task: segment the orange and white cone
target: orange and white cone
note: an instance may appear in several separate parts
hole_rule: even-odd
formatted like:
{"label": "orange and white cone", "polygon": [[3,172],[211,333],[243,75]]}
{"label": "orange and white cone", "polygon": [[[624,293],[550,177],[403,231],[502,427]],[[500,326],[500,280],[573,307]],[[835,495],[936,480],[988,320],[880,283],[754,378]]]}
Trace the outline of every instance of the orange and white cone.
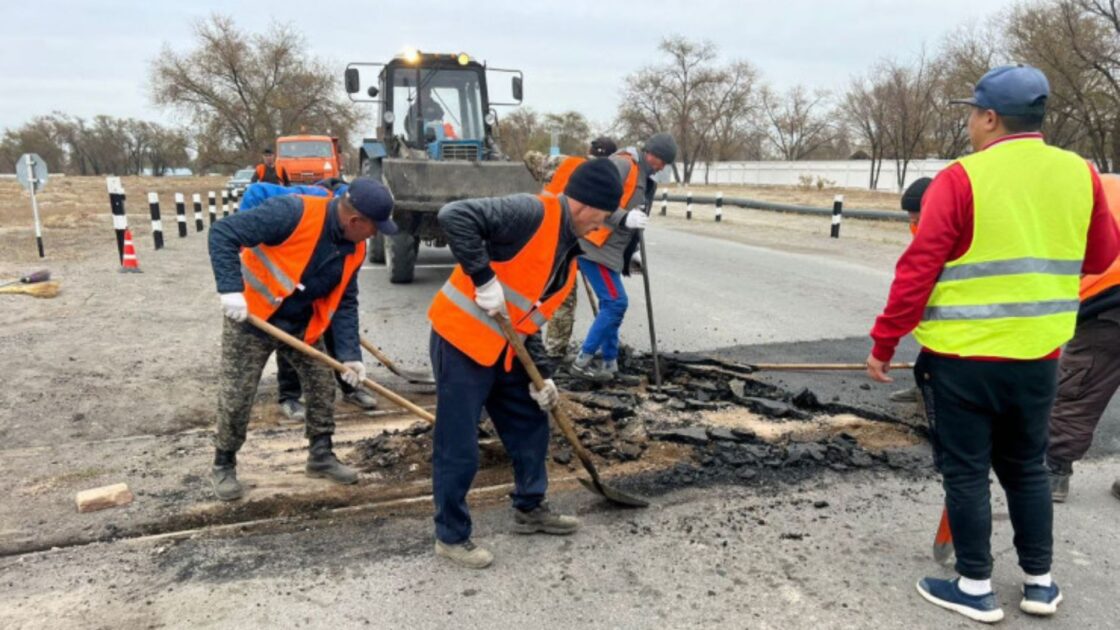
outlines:
{"label": "orange and white cone", "polygon": [[141,273],[139,266],[138,261],[130,229],[125,229],[124,242],[121,272],[126,272]]}

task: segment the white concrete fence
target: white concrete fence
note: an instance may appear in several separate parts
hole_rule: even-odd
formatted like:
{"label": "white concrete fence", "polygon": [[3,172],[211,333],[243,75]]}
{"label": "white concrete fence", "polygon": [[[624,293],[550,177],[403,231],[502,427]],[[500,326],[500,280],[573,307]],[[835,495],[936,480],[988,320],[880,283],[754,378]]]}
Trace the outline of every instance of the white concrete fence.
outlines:
{"label": "white concrete fence", "polygon": [[[869,190],[871,160],[838,160],[834,161],[769,161],[696,163],[691,180],[693,184],[759,185],[804,186],[803,178],[811,179],[811,185],[815,187],[818,179],[825,180],[825,187],[837,187]],[[927,159],[910,161],[904,185],[922,177],[932,177],[949,164],[950,160]],[[876,190],[899,193],[896,176],[896,167],[893,160],[884,160]],[[683,166],[678,163],[678,170],[683,173]]]}

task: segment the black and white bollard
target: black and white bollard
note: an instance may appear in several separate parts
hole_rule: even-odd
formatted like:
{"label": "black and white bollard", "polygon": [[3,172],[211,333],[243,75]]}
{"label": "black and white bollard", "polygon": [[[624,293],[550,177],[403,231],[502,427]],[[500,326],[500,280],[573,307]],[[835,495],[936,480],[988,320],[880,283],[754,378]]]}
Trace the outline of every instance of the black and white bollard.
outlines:
{"label": "black and white bollard", "polygon": [[692,193],[689,189],[686,194],[686,219],[691,221],[692,215],[692,206],[693,202],[692,197]]}
{"label": "black and white bollard", "polygon": [[175,193],[176,217],[178,225],[178,232],[180,238],[186,237],[188,233],[187,226],[187,221],[185,209],[185,201],[182,193]]}
{"label": "black and white bollard", "polygon": [[194,213],[196,232],[200,232],[204,230],[203,213],[201,198],[200,193],[194,193],[192,196],[192,201]]}
{"label": "black and white bollard", "polygon": [[209,224],[212,226],[217,219],[217,205],[216,207],[217,199],[215,191],[209,191],[208,196],[208,202]]}
{"label": "black and white bollard", "polygon": [[663,190],[662,194],[660,214],[662,216],[667,216],[668,198],[668,190]]}
{"label": "black and white bollard", "polygon": [[125,193],[119,177],[107,177],[106,180],[110,203],[114,230],[115,231],[119,257],[122,264],[124,259],[124,250],[125,232],[127,229],[127,217],[125,213]]}
{"label": "black and white bollard", "polygon": [[839,238],[842,218],[843,194],[837,194],[834,199],[832,218],[831,235],[832,238]]}
{"label": "black and white bollard", "polygon": [[221,190],[222,214],[223,217],[229,217],[230,198],[228,190]]}
{"label": "black and white bollard", "polygon": [[148,192],[148,198],[154,244],[154,248],[158,250],[163,248],[164,244],[162,222],[161,220],[158,193],[154,192]]}
{"label": "black and white bollard", "polygon": [[244,191],[245,190],[238,188],[234,188],[231,194],[231,213],[237,213],[239,210],[240,198]]}
{"label": "black and white bollard", "polygon": [[715,208],[715,222],[721,222],[722,219],[723,196],[722,192],[717,192]]}

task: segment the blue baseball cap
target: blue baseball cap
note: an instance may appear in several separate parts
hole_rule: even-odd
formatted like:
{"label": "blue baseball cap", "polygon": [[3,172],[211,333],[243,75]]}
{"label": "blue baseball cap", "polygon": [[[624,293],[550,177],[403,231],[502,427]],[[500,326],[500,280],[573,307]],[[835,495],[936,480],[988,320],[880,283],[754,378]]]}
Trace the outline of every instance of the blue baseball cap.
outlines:
{"label": "blue baseball cap", "polygon": [[954,99],[951,103],[969,105],[987,110],[994,110],[998,115],[1015,116],[1039,116],[1044,114],[1047,99],[1050,92],[1048,80],[1041,70],[1030,66],[1019,64],[1000,66],[990,70],[975,84],[973,97],[966,99]]}
{"label": "blue baseball cap", "polygon": [[359,213],[373,221],[381,234],[392,235],[398,233],[398,227],[391,218],[394,202],[391,192],[385,185],[375,179],[368,177],[359,177],[352,181],[343,196]]}

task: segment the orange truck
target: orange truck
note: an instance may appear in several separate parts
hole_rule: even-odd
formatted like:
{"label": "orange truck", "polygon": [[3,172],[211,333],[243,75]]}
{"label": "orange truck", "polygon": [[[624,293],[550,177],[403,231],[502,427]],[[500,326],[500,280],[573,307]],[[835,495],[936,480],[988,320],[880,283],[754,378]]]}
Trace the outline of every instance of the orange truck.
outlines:
{"label": "orange truck", "polygon": [[309,184],[325,179],[341,176],[341,163],[338,138],[319,135],[294,135],[277,138],[276,162],[287,171],[291,183]]}

